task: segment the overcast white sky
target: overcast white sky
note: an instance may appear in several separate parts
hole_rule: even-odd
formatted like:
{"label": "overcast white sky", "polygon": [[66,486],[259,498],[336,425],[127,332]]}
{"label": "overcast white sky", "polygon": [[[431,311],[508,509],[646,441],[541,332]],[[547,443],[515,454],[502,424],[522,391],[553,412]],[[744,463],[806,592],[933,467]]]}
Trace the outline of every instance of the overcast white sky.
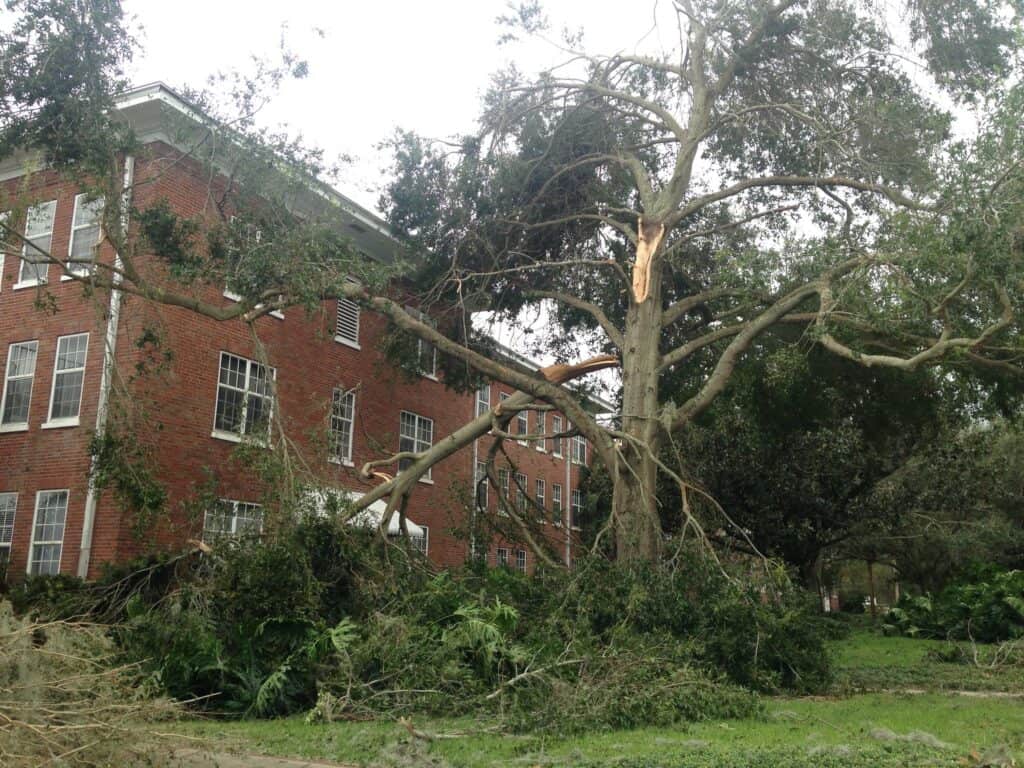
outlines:
{"label": "overcast white sky", "polygon": [[[373,147],[399,126],[436,138],[471,130],[489,75],[513,58],[524,69],[537,69],[553,59],[553,51],[534,46],[498,47],[496,17],[507,11],[506,0],[367,0],[263,2],[259,0],[125,0],[125,9],[142,28],[142,53],[135,61],[132,74],[136,84],[159,80],[176,87],[185,84],[200,87],[211,72],[246,67],[251,54],[275,55],[285,23],[289,45],[310,62],[311,76],[305,81],[289,83],[265,114],[268,123],[286,122],[309,141],[334,155],[349,154],[359,159],[340,190],[368,207],[375,208],[380,169],[387,161]],[[643,0],[546,0],[544,6],[555,30],[567,25],[575,29],[584,21],[588,48],[603,52],[632,47],[651,30],[654,3]],[[311,31],[317,27],[325,32],[322,40]],[[647,35],[646,45],[657,40]]]}

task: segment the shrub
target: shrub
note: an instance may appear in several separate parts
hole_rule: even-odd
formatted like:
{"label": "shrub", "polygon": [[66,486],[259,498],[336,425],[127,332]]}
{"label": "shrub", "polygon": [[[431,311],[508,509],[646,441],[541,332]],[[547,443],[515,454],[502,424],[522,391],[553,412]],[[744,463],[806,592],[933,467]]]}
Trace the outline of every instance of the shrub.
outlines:
{"label": "shrub", "polygon": [[988,571],[987,575],[975,580],[951,584],[936,596],[905,597],[888,614],[887,628],[907,635],[987,642],[997,642],[1024,637],[1024,571]]}
{"label": "shrub", "polygon": [[[575,730],[657,724],[752,714],[759,709],[754,691],[820,691],[829,681],[822,623],[811,618],[805,599],[784,584],[750,585],[695,553],[671,568],[648,564],[615,564],[599,558],[581,560],[573,571],[541,569],[531,577],[505,568],[430,572],[422,559],[327,518],[310,518],[278,529],[265,541],[223,542],[208,556],[177,561],[170,580],[120,575],[117,602],[101,589],[86,590],[99,606],[122,605],[114,636],[127,659],[141,663],[152,685],[179,699],[242,715],[271,716],[314,707],[313,720],[380,714],[496,714],[515,728]],[[138,587],[129,600],[124,599],[124,584]]]}

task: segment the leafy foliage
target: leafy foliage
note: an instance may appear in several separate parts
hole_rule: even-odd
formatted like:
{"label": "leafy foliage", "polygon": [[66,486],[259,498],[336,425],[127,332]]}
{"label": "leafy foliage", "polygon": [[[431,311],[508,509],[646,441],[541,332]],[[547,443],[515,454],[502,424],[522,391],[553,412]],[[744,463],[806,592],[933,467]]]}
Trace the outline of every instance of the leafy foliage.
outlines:
{"label": "leafy foliage", "polygon": [[389,545],[386,559],[379,540],[330,518],[314,517],[281,528],[262,542],[241,540],[217,543],[212,554],[149,566],[150,577],[115,574],[96,586],[31,579],[18,605],[38,612],[75,610],[116,622],[111,630],[126,659],[140,663],[152,686],[179,699],[239,715],[270,716],[314,708],[313,721],[381,714],[491,712],[515,729],[573,731],[746,715],[760,711],[756,691],[819,691],[831,680],[821,631],[800,594],[770,580],[754,585],[720,571],[700,553],[686,554],[674,566],[617,564],[598,559],[580,561],[573,572],[542,570],[532,577],[504,568],[471,567],[459,572],[430,573]]}
{"label": "leafy foliage", "polygon": [[935,596],[905,597],[888,615],[889,626],[907,635],[993,642],[1015,639],[1024,636],[1024,571],[991,571],[974,580],[951,584]]}

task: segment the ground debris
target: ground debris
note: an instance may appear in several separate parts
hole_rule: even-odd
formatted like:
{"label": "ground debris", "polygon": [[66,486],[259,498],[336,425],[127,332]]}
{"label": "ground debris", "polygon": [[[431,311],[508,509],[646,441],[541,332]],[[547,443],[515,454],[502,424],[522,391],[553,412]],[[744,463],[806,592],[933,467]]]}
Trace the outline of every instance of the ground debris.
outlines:
{"label": "ground debris", "polygon": [[886,728],[874,728],[869,733],[871,738],[881,741],[897,741],[920,744],[936,749],[949,749],[952,745],[942,741],[933,735],[923,731],[914,730],[902,735]]}

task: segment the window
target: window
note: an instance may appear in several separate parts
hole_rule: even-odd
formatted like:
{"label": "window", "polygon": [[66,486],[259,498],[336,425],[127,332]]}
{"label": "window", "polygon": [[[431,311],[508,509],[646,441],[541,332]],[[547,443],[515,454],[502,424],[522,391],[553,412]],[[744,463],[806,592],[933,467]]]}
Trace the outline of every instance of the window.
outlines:
{"label": "window", "polygon": [[538,520],[542,522],[545,520],[544,516],[546,488],[545,487],[545,481],[542,479],[536,479],[535,484],[535,499],[538,510]]}
{"label": "window", "polygon": [[560,525],[562,521],[562,486],[559,484],[553,484],[552,489],[552,519],[555,525]]}
{"label": "window", "polygon": [[[358,303],[346,298],[339,298],[337,302],[337,310],[335,340],[352,347],[359,348],[360,309]],[[347,278],[348,284],[357,282]]]}
{"label": "window", "polygon": [[585,437],[581,435],[575,435],[572,439],[572,459],[573,463],[584,465],[586,464],[586,450],[587,446]]}
{"label": "window", "polygon": [[527,511],[528,501],[525,489],[527,488],[528,479],[526,475],[522,473],[516,472],[515,477],[516,488],[515,493],[516,507],[517,511],[521,513]]}
{"label": "window", "polygon": [[429,526],[421,525],[423,532],[422,536],[409,535],[408,539],[411,547],[425,557],[428,553],[429,545]]}
{"label": "window", "polygon": [[507,566],[509,561],[509,550],[506,548],[497,548],[495,555],[495,564],[498,566]]}
{"label": "window", "polygon": [[476,411],[476,415],[480,416],[491,410],[490,383],[485,383],[477,390]]}
{"label": "window", "polygon": [[487,466],[485,462],[476,462],[476,469],[474,481],[475,483],[475,496],[477,509],[484,510],[488,509],[489,497],[489,490],[488,486],[489,482],[487,475]]}
{"label": "window", "polygon": [[[546,431],[546,411],[541,411],[536,413],[537,431],[539,435],[543,436]],[[546,440],[542,437],[535,442],[536,450],[543,452],[546,450],[545,447]]]}
{"label": "window", "polygon": [[[528,411],[522,410],[517,413],[516,420],[517,427],[516,432],[517,435],[526,435],[529,433],[528,420]],[[523,439],[518,439],[517,442],[521,445],[527,445],[527,441]]]}
{"label": "window", "polygon": [[47,282],[48,263],[52,242],[53,227],[56,207],[56,200],[30,207],[27,213],[25,235],[26,242],[22,250],[18,287],[33,286]]}
{"label": "window", "polygon": [[13,535],[13,529],[18,497],[18,493],[0,493],[0,567],[9,561],[10,551]]}
{"label": "window", "polygon": [[511,498],[510,493],[510,473],[508,469],[499,469],[498,474],[501,497],[498,507],[499,515],[507,516],[507,511],[504,505],[510,502]]}
{"label": "window", "polygon": [[5,383],[0,408],[0,431],[27,429],[32,389],[38,349],[38,341],[28,341],[10,345],[7,359]]}
{"label": "window", "polygon": [[578,527],[579,520],[583,511],[583,499],[581,491],[575,488],[571,493],[571,508],[570,523],[573,528]]}
{"label": "window", "polygon": [[526,573],[527,558],[527,554],[525,550],[517,550],[516,553],[515,567],[517,571]]}
{"label": "window", "polygon": [[95,251],[101,237],[101,220],[104,203],[103,199],[89,199],[89,194],[83,193],[75,197],[68,257],[68,272],[84,276],[91,272],[95,259]]}
{"label": "window", "polygon": [[[429,449],[432,445],[433,429],[433,421],[429,419],[410,412],[402,411],[400,415],[400,429],[399,452],[405,452],[420,453]],[[404,470],[412,463],[412,459],[406,458],[399,461],[399,469]],[[428,469],[421,479],[430,480],[432,470]]]}
{"label": "window", "polygon": [[259,504],[227,499],[221,499],[214,510],[207,510],[204,516],[203,533],[203,541],[210,541],[219,538],[234,538],[250,535],[258,536],[262,533],[263,515],[263,507]]}
{"label": "window", "polygon": [[89,334],[85,333],[58,338],[48,421],[44,426],[77,426],[83,385]]}
{"label": "window", "polygon": [[560,435],[563,429],[562,419],[560,415],[554,415],[552,419],[552,429],[555,436],[553,438],[553,447],[552,452],[555,457],[562,457],[562,438]]}
{"label": "window", "polygon": [[[436,376],[436,360],[437,356],[436,349],[433,345],[426,341],[417,337],[416,342],[417,368],[423,375],[433,378]],[[426,314],[415,308],[407,306],[406,311],[414,318],[431,327],[436,327],[436,322]]]}
{"label": "window", "polygon": [[265,439],[269,434],[269,427],[272,415],[272,384],[277,372],[257,362],[223,352],[220,356],[220,363],[213,437],[235,440],[246,435],[254,435]]}
{"label": "window", "polygon": [[329,436],[329,461],[351,465],[353,458],[353,445],[355,394],[353,391],[346,391],[336,387],[333,391]]}
{"label": "window", "polygon": [[55,575],[59,573],[68,501],[69,490],[53,490],[51,491],[39,491],[37,495],[28,568],[29,575]]}

